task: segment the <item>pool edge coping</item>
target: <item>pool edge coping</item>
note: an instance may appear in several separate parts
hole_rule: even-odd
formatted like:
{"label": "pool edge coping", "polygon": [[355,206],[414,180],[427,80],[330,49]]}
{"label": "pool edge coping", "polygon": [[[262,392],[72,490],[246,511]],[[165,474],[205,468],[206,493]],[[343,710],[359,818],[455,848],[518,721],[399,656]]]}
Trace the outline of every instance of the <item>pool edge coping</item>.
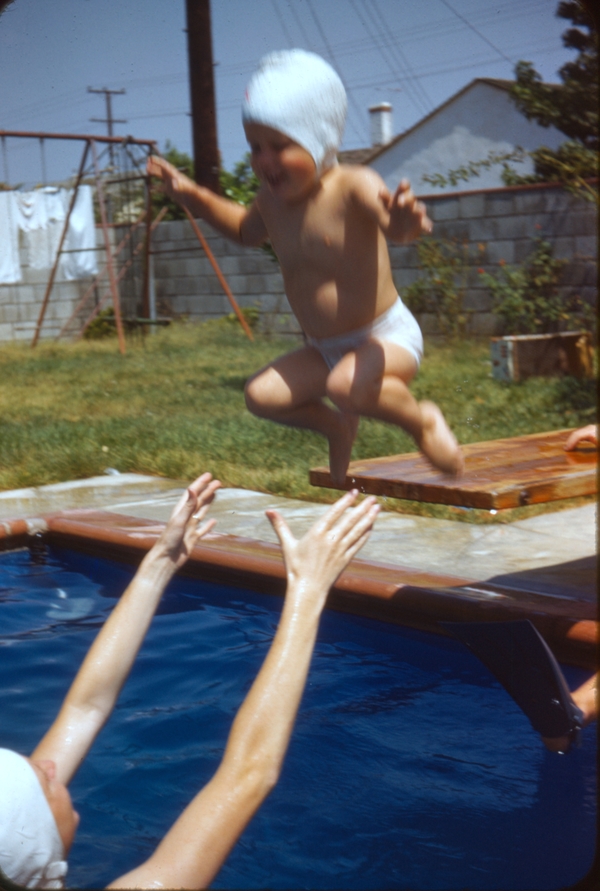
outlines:
{"label": "pool edge coping", "polygon": [[[599,627],[591,604],[543,597],[532,592],[514,590],[473,578],[466,578],[355,558],[332,587],[327,605],[334,610],[353,613],[440,634],[448,634],[438,623],[448,621],[530,619],[562,661],[596,670],[598,666]],[[34,536],[56,545],[77,550],[101,552],[114,559],[136,563],[154,544],[165,523],[94,508],[51,512],[37,517],[17,517],[0,521],[0,550],[29,546]],[[285,571],[279,546],[269,542],[223,533],[210,533],[196,545],[182,573],[220,583],[248,586],[281,595],[285,592]]]}

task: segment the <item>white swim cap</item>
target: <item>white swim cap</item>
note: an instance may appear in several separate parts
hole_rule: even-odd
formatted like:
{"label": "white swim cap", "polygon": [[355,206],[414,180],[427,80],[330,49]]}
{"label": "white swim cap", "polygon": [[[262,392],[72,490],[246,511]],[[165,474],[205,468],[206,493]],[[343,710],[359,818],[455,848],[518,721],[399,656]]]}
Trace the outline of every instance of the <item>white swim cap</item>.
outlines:
{"label": "white swim cap", "polygon": [[7,878],[28,888],[49,889],[59,889],[64,887],[63,881],[67,871],[67,864],[64,859],[64,848],[56,823],[37,776],[31,764],[22,756],[13,751],[0,748],[0,867]]}
{"label": "white swim cap", "polygon": [[346,92],[339,76],[330,65],[317,55],[300,49],[272,52],[261,60],[247,87],[242,109],[243,122],[263,125],[283,133],[307,150],[314,160],[319,174],[337,163],[337,151],[341,143],[345,124],[347,105]]}

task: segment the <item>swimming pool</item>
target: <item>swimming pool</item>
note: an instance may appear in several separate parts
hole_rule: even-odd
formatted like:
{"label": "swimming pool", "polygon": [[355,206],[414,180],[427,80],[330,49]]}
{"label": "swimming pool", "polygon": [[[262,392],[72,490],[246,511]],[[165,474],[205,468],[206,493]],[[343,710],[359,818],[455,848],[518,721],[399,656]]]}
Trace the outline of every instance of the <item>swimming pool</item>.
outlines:
{"label": "swimming pool", "polygon": [[[596,729],[586,728],[580,748],[563,757],[547,753],[515,704],[473,656],[456,641],[364,618],[325,612],[305,696],[279,784],[246,831],[214,883],[213,888],[482,889],[561,888],[586,875],[593,861],[596,830]],[[70,859],[70,885],[100,887],[147,857],[180,811],[217,767],[233,716],[254,677],[270,643],[282,603],[278,597],[178,577],[168,590],[116,710],[70,788],[82,820]],[[26,550],[0,556],[0,648],[2,745],[30,752],[51,720],[95,632],[131,576],[130,566],[53,547],[38,564]],[[590,672],[564,668],[571,687],[581,682]]]}

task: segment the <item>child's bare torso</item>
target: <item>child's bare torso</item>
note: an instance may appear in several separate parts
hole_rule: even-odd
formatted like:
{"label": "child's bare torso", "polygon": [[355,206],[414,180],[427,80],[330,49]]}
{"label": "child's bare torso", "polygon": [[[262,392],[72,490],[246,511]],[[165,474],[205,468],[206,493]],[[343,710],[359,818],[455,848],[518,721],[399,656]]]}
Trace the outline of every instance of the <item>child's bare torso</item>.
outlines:
{"label": "child's bare torso", "polygon": [[341,166],[328,171],[309,195],[297,203],[287,203],[275,197],[264,186],[255,201],[281,266],[287,295],[292,309],[305,333],[311,337],[324,338],[346,333],[369,324],[393,304],[398,296],[392,277],[386,240],[375,218],[360,206],[353,193],[353,180],[359,174],[357,168]]}

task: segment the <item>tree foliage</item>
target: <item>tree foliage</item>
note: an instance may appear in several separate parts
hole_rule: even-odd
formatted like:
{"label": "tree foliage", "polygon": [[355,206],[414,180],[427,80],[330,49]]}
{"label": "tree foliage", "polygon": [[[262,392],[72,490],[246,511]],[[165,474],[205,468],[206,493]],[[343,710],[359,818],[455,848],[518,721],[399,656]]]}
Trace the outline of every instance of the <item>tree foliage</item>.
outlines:
{"label": "tree foliage", "polygon": [[[530,62],[520,60],[515,67],[515,82],[509,94],[519,109],[529,120],[534,120],[543,127],[553,126],[569,137],[555,150],[543,146],[528,153],[518,146],[513,152],[502,153],[490,152],[485,159],[470,162],[444,174],[437,173],[424,175],[423,181],[442,188],[479,176],[481,171],[502,163],[502,181],[507,185],[540,182],[558,182],[574,193],[591,201],[597,201],[597,190],[589,181],[598,177],[598,34],[592,15],[581,0],[562,0],[557,7],[557,16],[571,21],[574,27],[568,28],[562,36],[564,46],[578,51],[577,57],[563,65],[559,72],[562,83],[546,84]],[[511,165],[524,161],[528,155],[534,161],[534,174],[522,175]]]}
{"label": "tree foliage", "polygon": [[511,90],[512,98],[521,112],[530,120],[535,120],[543,127],[555,126],[570,139],[596,151],[598,147],[598,38],[591,15],[579,0],[563,0],[558,5],[557,16],[564,19],[570,19],[575,27],[568,28],[562,35],[563,45],[578,52],[577,58],[564,64],[558,73],[563,84],[545,84],[530,62],[518,62],[515,70],[516,82]]}
{"label": "tree foliage", "polygon": [[[258,190],[259,182],[251,168],[248,153],[236,164],[232,172],[221,169],[219,177],[221,189],[224,196],[246,206],[252,203]],[[194,160],[186,153],[180,151],[168,141],[162,156],[190,178],[194,180]],[[162,192],[156,191],[153,196],[153,218],[165,204],[168,209],[164,219],[168,220],[187,219],[185,213],[181,207],[170,199]]]}
{"label": "tree foliage", "polygon": [[422,175],[422,181],[444,189],[449,184],[456,187],[460,181],[468,182],[474,177],[479,177],[482,170],[488,169],[499,164],[503,166],[502,176],[504,181],[505,177],[514,176],[514,170],[510,167],[510,163],[521,162],[526,158],[528,153],[519,147],[510,152],[501,153],[490,151],[486,158],[475,161],[469,161],[457,168],[450,170],[447,174],[435,173]]}
{"label": "tree foliage", "polygon": [[234,166],[233,172],[229,172],[225,170],[221,170],[220,175],[220,183],[223,194],[228,198],[246,206],[252,203],[258,191],[260,183],[258,179],[251,168],[250,157],[247,152],[243,159]]}
{"label": "tree foliage", "polygon": [[535,167],[534,177],[513,177],[513,182],[532,181],[557,181],[572,183],[597,176],[598,126],[598,35],[592,15],[581,0],[560,0],[556,15],[573,23],[562,35],[563,46],[577,51],[577,57],[563,65],[558,73],[562,83],[546,84],[530,62],[518,61],[515,71],[516,82],[511,89],[511,96],[520,111],[530,120],[534,120],[544,127],[554,126],[569,138],[555,151],[543,147],[531,153]]}

